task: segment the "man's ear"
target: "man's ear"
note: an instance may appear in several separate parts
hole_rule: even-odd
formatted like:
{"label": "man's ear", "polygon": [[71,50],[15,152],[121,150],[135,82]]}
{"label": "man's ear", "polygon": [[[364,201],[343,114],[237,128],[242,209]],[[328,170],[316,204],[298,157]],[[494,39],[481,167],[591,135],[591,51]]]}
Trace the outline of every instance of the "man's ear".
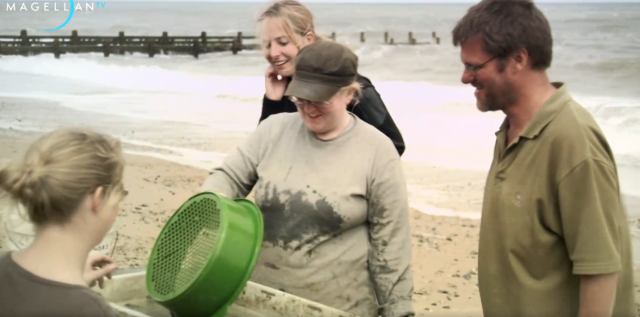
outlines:
{"label": "man's ear", "polygon": [[521,48],[514,53],[511,58],[513,63],[514,70],[517,72],[523,70],[530,61],[529,55],[527,50],[523,48]]}

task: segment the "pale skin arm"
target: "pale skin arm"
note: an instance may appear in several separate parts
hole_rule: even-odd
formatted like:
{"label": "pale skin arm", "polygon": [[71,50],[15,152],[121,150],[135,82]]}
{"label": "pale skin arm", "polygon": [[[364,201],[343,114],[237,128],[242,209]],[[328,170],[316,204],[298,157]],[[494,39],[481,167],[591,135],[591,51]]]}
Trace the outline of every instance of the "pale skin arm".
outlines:
{"label": "pale skin arm", "polygon": [[578,315],[578,317],[611,317],[613,309],[618,277],[618,273],[609,273],[611,274],[587,275],[581,275],[580,290],[580,305]]}

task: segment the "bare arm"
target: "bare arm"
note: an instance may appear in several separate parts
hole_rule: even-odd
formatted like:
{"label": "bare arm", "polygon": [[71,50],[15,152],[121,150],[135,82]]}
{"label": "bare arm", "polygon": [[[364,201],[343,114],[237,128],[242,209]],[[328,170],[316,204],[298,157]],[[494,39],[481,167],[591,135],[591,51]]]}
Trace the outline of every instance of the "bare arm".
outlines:
{"label": "bare arm", "polygon": [[611,274],[587,275],[581,275],[580,290],[580,304],[578,317],[611,317],[613,309],[616,291],[618,275],[617,273],[609,273]]}

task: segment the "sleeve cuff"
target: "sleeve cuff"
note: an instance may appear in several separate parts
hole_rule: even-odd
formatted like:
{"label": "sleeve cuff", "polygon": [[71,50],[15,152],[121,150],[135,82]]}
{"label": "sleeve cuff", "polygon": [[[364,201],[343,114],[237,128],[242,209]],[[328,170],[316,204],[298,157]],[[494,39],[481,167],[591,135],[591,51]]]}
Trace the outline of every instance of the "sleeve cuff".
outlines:
{"label": "sleeve cuff", "polygon": [[283,99],[277,100],[272,100],[267,97],[266,98],[266,93],[263,97],[263,105],[268,107],[272,107],[275,106],[275,107],[283,105],[284,101]]}
{"label": "sleeve cuff", "polygon": [[406,317],[415,316],[415,312],[413,308],[412,302],[409,298],[408,300],[404,300],[396,302],[390,303],[381,307],[380,312],[380,316],[385,317]]}
{"label": "sleeve cuff", "polygon": [[573,274],[578,275],[590,275],[605,274],[614,273],[622,270],[622,265],[618,261],[614,262],[602,263],[589,264],[591,263],[579,264],[574,264],[573,269]]}

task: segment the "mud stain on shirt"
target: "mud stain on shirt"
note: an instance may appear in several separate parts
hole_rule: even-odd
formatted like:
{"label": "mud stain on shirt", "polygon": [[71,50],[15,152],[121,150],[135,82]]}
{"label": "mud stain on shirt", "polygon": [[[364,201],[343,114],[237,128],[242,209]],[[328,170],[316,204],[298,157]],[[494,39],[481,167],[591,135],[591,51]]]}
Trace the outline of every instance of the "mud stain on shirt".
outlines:
{"label": "mud stain on shirt", "polygon": [[266,267],[274,270],[280,270],[280,268],[276,265],[272,263],[267,262],[263,265]]}
{"label": "mud stain on shirt", "polygon": [[258,198],[264,219],[264,241],[287,250],[296,248],[293,242],[299,243],[311,238],[338,233],[345,220],[324,197],[311,201],[306,191],[298,191],[294,192],[287,190],[281,191],[267,182],[264,192],[255,194],[262,196]]}

